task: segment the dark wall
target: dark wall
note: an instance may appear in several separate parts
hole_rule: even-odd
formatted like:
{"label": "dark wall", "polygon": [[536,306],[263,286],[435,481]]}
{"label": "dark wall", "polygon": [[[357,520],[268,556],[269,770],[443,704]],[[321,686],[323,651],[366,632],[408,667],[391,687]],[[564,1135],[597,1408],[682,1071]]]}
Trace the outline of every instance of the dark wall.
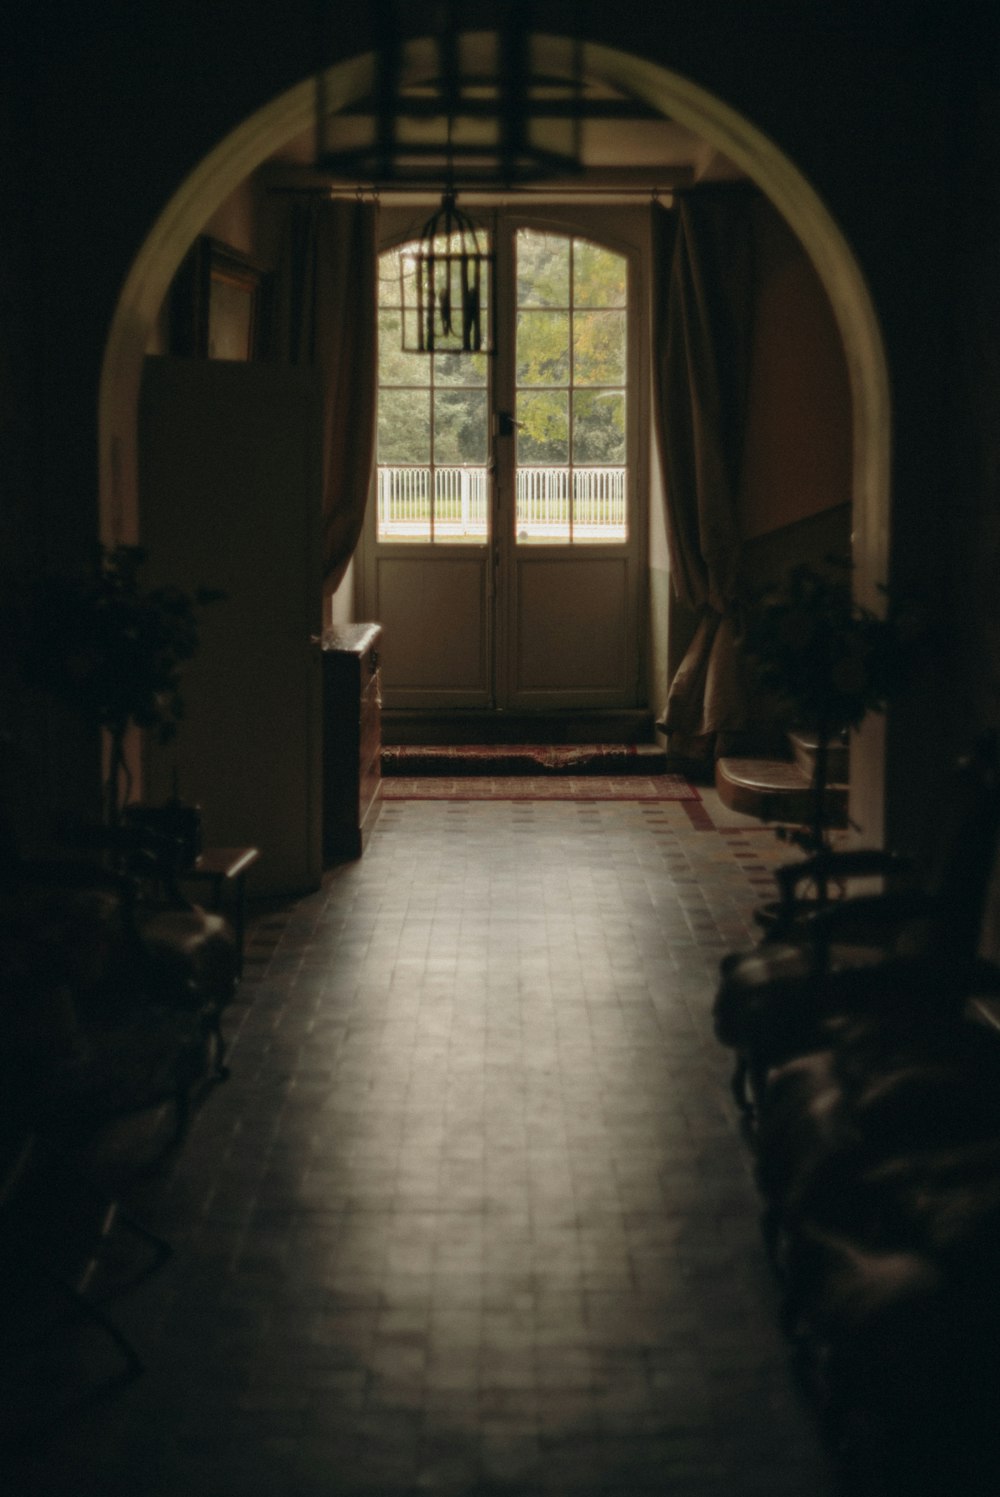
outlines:
{"label": "dark wall", "polygon": [[[927,592],[942,641],[923,690],[895,713],[891,731],[890,832],[911,845],[922,820],[923,794],[913,764],[933,774],[978,719],[997,719],[998,647],[994,587],[974,536],[988,533],[995,554],[998,450],[993,415],[1000,401],[996,346],[999,214],[994,190],[996,41],[991,6],[920,6],[885,9],[848,0],[754,4],[683,0],[661,7],[624,0],[614,5],[538,1],[534,23],[539,32],[584,29],[595,39],[660,63],[713,91],[771,136],[813,183],[853,244],[873,294],[885,334],[893,388],[894,578]],[[90,0],[85,6],[7,7],[1,26],[0,166],[11,219],[0,239],[0,411],[5,593],[41,560],[80,557],[96,533],[96,406],[101,357],[121,284],[146,234],[172,192],[213,145],[258,107],[311,73],[315,57],[312,0],[223,0],[136,4],[132,0]],[[80,797],[92,780],[92,750],[67,752],[58,733],[53,759],[35,755],[38,800]],[[367,50],[370,7],[343,7],[329,60]],[[399,6],[420,32],[422,5]]]}
{"label": "dark wall", "polygon": [[776,213],[758,216],[758,237],[755,247],[756,294],[738,503],[741,536],[748,541],[850,503],[852,460],[851,394],[843,346],[830,305],[817,273],[795,237]]}

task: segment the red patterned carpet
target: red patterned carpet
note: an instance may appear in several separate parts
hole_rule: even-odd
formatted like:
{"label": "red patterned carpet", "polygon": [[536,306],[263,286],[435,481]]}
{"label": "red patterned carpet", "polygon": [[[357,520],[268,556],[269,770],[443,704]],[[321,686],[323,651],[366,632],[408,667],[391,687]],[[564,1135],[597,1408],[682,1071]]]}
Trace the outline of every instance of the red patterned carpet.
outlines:
{"label": "red patterned carpet", "polygon": [[698,790],[681,776],[673,774],[581,775],[473,775],[467,774],[406,776],[395,773],[382,778],[382,798],[387,801],[398,800],[606,800],[699,801]]}
{"label": "red patterned carpet", "polygon": [[522,776],[655,775],[665,768],[665,756],[651,745],[640,748],[634,744],[471,744],[435,746],[382,746],[382,776]]}
{"label": "red patterned carpet", "polygon": [[682,775],[667,773],[665,755],[653,745],[619,744],[473,744],[436,746],[384,746],[382,750],[382,795],[384,800],[634,800],[653,801],[676,800],[699,802],[698,792]]}

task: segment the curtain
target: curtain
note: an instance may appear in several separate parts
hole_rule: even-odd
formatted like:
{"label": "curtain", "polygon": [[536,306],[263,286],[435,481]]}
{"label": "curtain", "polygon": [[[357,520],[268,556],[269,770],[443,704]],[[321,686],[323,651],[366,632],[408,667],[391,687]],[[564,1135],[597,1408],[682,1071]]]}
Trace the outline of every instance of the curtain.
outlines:
{"label": "curtain", "polygon": [[278,354],[293,363],[313,365],[320,371],[322,394],[322,491],[324,591],[333,594],[342,580],[360,536],[370,486],[375,447],[377,324],[377,204],[355,200],[315,200],[293,205],[278,289]]}
{"label": "curtain", "polygon": [[698,624],[691,644],[670,685],[663,727],[679,740],[711,740],[720,733],[744,729],[747,713],[729,610],[737,595],[742,550],[737,511],[754,311],[754,228],[759,196],[753,189],[728,188],[704,189],[683,197],[674,211],[653,205],[653,409],[666,497],[666,531],[673,584],[680,601],[697,615]]}

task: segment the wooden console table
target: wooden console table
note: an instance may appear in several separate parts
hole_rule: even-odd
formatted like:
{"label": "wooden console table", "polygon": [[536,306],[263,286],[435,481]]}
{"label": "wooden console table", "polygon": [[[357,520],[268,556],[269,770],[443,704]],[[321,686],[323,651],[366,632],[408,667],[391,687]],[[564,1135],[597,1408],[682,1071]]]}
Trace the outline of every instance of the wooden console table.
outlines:
{"label": "wooden console table", "polygon": [[379,653],[381,645],[381,626],[376,623],[361,623],[326,632],[322,637],[323,665],[323,852],[325,864],[359,858],[380,809],[381,771],[381,707]]}

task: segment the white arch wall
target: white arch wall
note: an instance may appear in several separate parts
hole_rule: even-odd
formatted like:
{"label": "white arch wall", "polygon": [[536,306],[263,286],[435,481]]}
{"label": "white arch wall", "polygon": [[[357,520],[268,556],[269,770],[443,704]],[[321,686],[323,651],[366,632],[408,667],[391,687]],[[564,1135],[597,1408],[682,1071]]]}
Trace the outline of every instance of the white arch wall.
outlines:
{"label": "white arch wall", "polygon": [[[851,248],[817,193],[783,152],[751,123],[706,90],[658,65],[608,47],[586,46],[584,72],[605,79],[698,134],[740,166],[768,196],[799,239],[825,287],[841,333],[851,382],[853,427],[853,539],[856,585],[863,601],[878,606],[877,586],[888,574],[890,453],[889,384],[884,350],[874,306]],[[272,100],[219,143],[178,188],[145,241],[126,279],[109,333],[99,390],[99,485],[102,531],[107,540],[134,540],[138,522],[137,422],[139,393],[145,350],[165,295],[185,253],[212,214],[251,172],[287,141],[309,129],[315,113],[315,83],[310,79]],[[870,716],[852,751],[850,817],[867,845],[881,844],[884,833],[884,727],[882,718]],[[374,59],[370,55],[331,67],[326,76],[326,106],[334,112],[365,93],[371,83]],[[542,48],[565,51],[565,40],[538,38]],[[407,58],[417,58],[426,42],[409,43]]]}

